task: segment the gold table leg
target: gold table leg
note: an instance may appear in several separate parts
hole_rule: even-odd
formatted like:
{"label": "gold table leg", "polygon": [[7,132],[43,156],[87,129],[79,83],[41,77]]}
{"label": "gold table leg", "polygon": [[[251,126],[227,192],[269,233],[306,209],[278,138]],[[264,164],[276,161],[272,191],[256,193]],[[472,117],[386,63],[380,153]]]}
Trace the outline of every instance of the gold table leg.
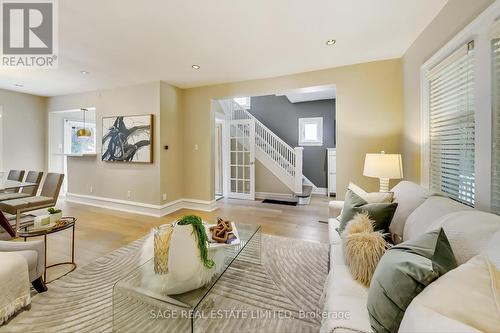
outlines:
{"label": "gold table leg", "polygon": [[72,268],[67,272],[53,280],[49,281],[46,280],[46,272],[44,276],[44,280],[47,284],[48,283],[52,282],[61,278],[75,270],[77,266],[74,259],[75,255],[75,230],[76,222],[72,227],[72,241],[71,258],[72,256],[71,262],[62,262],[54,264],[48,266],[46,265],[45,271],[49,268],[61,265],[72,265]]}

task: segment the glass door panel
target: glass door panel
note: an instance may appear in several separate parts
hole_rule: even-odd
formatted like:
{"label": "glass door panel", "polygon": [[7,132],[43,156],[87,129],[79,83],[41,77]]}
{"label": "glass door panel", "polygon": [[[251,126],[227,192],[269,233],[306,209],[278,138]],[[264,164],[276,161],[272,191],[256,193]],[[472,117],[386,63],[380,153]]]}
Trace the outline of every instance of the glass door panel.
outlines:
{"label": "glass door panel", "polygon": [[232,120],[229,124],[230,128],[229,147],[230,151],[229,158],[230,168],[229,197],[233,198],[255,200],[255,182],[254,178],[255,170],[254,162],[255,158],[255,139],[254,120],[244,120]]}

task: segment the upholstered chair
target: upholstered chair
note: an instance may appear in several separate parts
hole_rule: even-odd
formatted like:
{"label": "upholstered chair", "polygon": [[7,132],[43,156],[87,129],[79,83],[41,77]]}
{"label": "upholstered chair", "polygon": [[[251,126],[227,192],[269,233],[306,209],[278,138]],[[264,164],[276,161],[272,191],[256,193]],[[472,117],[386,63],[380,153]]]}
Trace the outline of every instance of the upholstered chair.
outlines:
{"label": "upholstered chair", "polygon": [[[25,242],[9,241],[0,241],[0,252],[14,252],[24,257],[28,263],[29,277],[35,290],[40,293],[48,290],[42,277],[45,270],[45,249],[43,240],[36,240],[34,241]],[[17,277],[14,276],[11,278],[15,279]],[[0,264],[0,270],[3,268]]]}
{"label": "upholstered chair", "polygon": [[[7,180],[22,182],[25,172],[24,170],[10,170],[7,177]],[[15,189],[17,190],[6,190],[0,191],[0,193],[10,193],[19,192],[19,189]]]}
{"label": "upholstered chair", "polygon": [[16,230],[18,230],[20,226],[20,218],[22,213],[26,212],[54,206],[56,205],[62,183],[64,178],[64,174],[48,173],[44,181],[41,192],[41,195],[9,200],[4,201],[0,201],[0,211],[8,213],[16,216]]}
{"label": "upholstered chair", "polygon": [[20,192],[0,193],[0,201],[23,198],[28,197],[35,196],[38,190],[41,181],[43,176],[43,172],[33,171],[29,171],[25,181],[31,183],[35,183],[38,185],[34,186],[23,187]]}

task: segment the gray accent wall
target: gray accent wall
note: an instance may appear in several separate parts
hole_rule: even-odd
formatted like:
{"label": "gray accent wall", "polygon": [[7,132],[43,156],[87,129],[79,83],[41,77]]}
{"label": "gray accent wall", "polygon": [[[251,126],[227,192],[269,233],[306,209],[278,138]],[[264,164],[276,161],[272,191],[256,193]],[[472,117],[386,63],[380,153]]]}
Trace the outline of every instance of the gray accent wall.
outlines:
{"label": "gray accent wall", "polygon": [[282,96],[268,95],[268,96],[251,97],[251,108],[249,112],[283,140],[292,147],[298,147],[298,118],[323,117],[323,146],[304,146],[303,155],[303,174],[317,186],[323,188],[327,188],[327,153],[326,148],[335,148],[335,109],[336,103],[335,99],[296,103],[290,103],[286,96]]}

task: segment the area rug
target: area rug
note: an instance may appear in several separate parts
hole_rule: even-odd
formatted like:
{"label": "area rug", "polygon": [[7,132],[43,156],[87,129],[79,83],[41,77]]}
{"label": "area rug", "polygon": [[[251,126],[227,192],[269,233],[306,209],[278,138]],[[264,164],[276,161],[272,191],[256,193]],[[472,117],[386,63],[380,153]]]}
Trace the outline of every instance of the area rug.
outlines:
{"label": "area rug", "polygon": [[[219,313],[214,317],[200,317],[195,319],[194,332],[319,332],[321,311],[320,299],[328,268],[328,245],[268,235],[262,235],[262,264],[235,261],[225,273],[198,308],[205,313]],[[77,268],[74,272],[49,284],[49,292],[33,296],[31,308],[18,314],[6,325],[0,327],[0,332],[113,332],[113,309],[112,290],[115,283],[143,263],[141,256],[144,237],[123,247],[85,266]],[[152,312],[150,318],[136,318],[131,315],[128,325],[121,331],[134,332],[169,332],[174,330],[166,329],[169,318],[161,318]],[[119,312],[130,310],[132,304],[120,303]]]}

